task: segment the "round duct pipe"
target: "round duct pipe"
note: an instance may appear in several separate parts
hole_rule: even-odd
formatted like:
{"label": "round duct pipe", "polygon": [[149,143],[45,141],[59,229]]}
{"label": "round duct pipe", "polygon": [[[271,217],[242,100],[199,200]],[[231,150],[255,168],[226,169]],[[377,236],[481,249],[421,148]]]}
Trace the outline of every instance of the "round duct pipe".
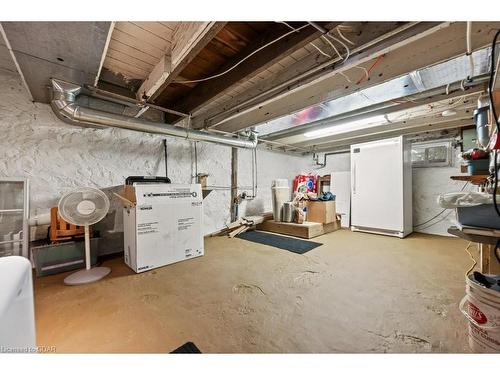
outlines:
{"label": "round duct pipe", "polygon": [[75,100],[78,95],[82,93],[83,88],[81,86],[59,80],[51,79],[52,93],[51,107],[57,117],[63,121],[73,125],[89,127],[112,127],[153,134],[182,138],[186,140],[208,142],[232,147],[253,149],[257,147],[258,142],[256,133],[251,133],[248,139],[233,138],[185,128],[168,124],[159,123],[146,120],[107,112],[86,107],[76,104]]}

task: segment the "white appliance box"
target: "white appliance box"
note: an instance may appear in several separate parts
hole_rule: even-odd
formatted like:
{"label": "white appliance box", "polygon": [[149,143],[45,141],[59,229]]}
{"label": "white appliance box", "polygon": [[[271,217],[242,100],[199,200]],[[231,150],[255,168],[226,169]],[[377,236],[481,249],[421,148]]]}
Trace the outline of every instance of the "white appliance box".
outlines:
{"label": "white appliance box", "polygon": [[124,197],[131,202],[124,210],[124,249],[125,263],[137,273],[146,271],[188,259],[204,255],[203,227],[202,190],[200,184],[136,184],[124,186]]}

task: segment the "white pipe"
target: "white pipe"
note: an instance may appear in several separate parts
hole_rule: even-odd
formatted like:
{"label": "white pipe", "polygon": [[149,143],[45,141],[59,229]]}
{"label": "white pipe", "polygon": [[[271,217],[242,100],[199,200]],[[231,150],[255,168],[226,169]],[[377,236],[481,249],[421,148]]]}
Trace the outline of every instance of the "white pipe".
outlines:
{"label": "white pipe", "polygon": [[474,62],[472,54],[472,22],[468,20],[467,25],[466,33],[467,45],[467,55],[469,58],[470,70],[469,77],[467,78],[471,79],[474,75]]}
{"label": "white pipe", "polygon": [[49,225],[51,222],[51,216],[50,212],[46,212],[46,213],[37,214],[29,218],[29,224],[30,226],[34,226]]}

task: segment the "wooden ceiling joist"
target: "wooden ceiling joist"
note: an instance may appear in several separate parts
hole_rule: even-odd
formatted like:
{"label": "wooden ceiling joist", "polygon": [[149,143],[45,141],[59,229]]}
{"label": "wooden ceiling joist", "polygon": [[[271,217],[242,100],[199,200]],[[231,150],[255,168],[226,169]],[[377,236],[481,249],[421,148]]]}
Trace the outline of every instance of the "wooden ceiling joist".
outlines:
{"label": "wooden ceiling joist", "polygon": [[[321,33],[313,27],[306,27],[285,37],[278,42],[245,59],[258,49],[281,37],[291,29],[278,27],[272,29],[259,38],[259,40],[252,43],[230,59],[212,75],[216,75],[225,72],[238,63],[237,69],[232,70],[221,76],[212,80],[201,82],[195,89],[191,91],[187,97],[182,98],[171,106],[178,108],[187,113],[195,111],[206,102],[215,100],[221,96],[230,89],[250,78],[255,77],[279,61],[307,45],[312,41],[319,37]],[[322,23],[323,27],[331,29],[340,23]]]}
{"label": "wooden ceiling joist", "polygon": [[167,86],[177,78],[182,71],[213,38],[224,26],[226,22],[181,22],[177,26],[172,36],[172,42],[169,49],[156,65],[138,90],[137,95],[139,99],[148,98],[148,100],[154,100],[162,91]]}

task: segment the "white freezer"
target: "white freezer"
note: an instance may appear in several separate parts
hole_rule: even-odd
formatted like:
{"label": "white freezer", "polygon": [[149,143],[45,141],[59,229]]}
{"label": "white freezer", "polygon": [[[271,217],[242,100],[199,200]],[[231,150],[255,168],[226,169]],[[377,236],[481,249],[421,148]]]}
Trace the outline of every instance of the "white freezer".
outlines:
{"label": "white freezer", "polygon": [[393,138],[353,145],[351,147],[351,229],[355,231],[362,231],[404,237],[412,232],[412,191],[411,180],[412,176],[410,146],[401,136]]}

